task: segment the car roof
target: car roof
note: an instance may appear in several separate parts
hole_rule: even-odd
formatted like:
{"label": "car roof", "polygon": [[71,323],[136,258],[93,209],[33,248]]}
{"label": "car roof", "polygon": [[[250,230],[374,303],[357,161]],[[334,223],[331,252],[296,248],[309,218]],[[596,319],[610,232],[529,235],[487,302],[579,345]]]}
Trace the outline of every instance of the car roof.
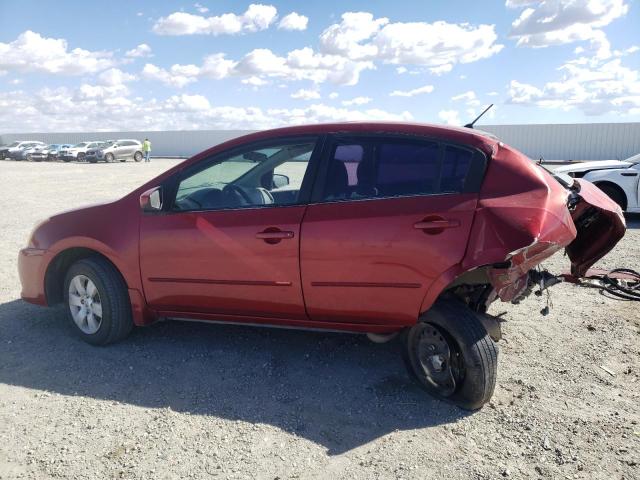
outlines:
{"label": "car roof", "polygon": [[337,134],[364,134],[373,135],[392,134],[421,136],[468,145],[479,149],[488,155],[492,155],[499,141],[495,136],[482,131],[464,127],[451,126],[423,123],[374,121],[357,121],[353,122],[346,122],[326,123],[283,127],[256,132],[237,137],[212,147],[196,155],[186,162],[185,166],[213,154],[248,143],[280,137],[306,135]]}

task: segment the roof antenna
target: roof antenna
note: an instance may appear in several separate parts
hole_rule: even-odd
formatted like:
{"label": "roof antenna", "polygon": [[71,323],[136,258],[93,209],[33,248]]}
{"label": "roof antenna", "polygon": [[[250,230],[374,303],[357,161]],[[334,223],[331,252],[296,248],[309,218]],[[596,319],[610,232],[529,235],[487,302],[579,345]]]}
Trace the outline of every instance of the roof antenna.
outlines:
{"label": "roof antenna", "polygon": [[494,104],[490,104],[487,108],[470,123],[469,123],[463,126],[466,128],[474,128],[474,124],[491,108],[492,108]]}

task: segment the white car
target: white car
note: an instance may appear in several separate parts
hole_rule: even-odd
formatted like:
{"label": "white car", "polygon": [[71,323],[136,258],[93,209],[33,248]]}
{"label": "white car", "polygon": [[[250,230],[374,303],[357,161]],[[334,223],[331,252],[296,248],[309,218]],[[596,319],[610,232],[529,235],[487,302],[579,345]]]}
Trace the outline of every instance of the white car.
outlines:
{"label": "white car", "polygon": [[14,160],[23,160],[27,159],[23,152],[30,150],[35,147],[46,146],[43,142],[35,141],[27,141],[23,142],[19,142],[19,144],[14,147],[9,148],[7,152],[7,157]]}
{"label": "white car", "polygon": [[142,145],[140,141],[133,139],[120,139],[113,141],[105,142],[97,148],[88,150],[86,158],[90,163],[95,163],[99,161],[112,162],[116,160],[124,162],[130,159],[140,162],[143,158]]}
{"label": "white car", "polygon": [[628,212],[640,212],[640,153],[622,161],[614,160],[583,162],[555,168],[554,173],[564,173],[575,178],[583,178],[593,183],[620,205],[622,209]]}
{"label": "white car", "polygon": [[102,143],[102,142],[96,141],[91,142],[82,142],[71,147],[60,151],[57,157],[66,162],[72,161],[73,160],[84,161],[86,154],[86,152],[90,149],[99,147]]}

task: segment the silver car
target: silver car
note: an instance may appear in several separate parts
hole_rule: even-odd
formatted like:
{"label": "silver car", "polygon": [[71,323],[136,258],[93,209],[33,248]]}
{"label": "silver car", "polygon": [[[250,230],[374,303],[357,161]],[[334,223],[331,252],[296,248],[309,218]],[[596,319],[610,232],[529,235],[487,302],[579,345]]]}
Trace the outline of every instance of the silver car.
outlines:
{"label": "silver car", "polygon": [[93,152],[87,152],[87,161],[94,163],[98,161],[112,162],[116,160],[123,162],[132,159],[139,163],[143,159],[142,146],[140,141],[133,139],[119,139],[119,140],[108,142]]}

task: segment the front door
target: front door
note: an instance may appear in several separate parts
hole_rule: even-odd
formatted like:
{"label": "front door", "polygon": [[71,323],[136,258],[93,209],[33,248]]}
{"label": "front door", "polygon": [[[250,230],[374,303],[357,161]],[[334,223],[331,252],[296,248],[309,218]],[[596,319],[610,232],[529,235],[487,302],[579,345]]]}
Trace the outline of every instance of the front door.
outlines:
{"label": "front door", "polygon": [[[141,271],[146,299],[151,307],[175,316],[197,313],[213,314],[225,318],[241,317],[304,320],[306,316],[300,283],[299,264],[300,225],[305,211],[303,188],[307,168],[315,146],[315,138],[305,137],[236,150],[207,159],[192,167],[177,179],[176,193],[168,211],[160,214],[144,215],[141,221],[140,244]],[[289,173],[288,195],[280,195],[272,181],[275,167]]]}
{"label": "front door", "polygon": [[415,322],[427,290],[438,276],[463,259],[474,214],[485,160],[481,153],[464,147],[426,140],[341,138],[328,149],[325,160],[326,170],[314,191],[314,202],[308,208],[302,225],[301,270],[307,311],[311,320],[329,322],[364,323],[383,325],[407,325]]}

